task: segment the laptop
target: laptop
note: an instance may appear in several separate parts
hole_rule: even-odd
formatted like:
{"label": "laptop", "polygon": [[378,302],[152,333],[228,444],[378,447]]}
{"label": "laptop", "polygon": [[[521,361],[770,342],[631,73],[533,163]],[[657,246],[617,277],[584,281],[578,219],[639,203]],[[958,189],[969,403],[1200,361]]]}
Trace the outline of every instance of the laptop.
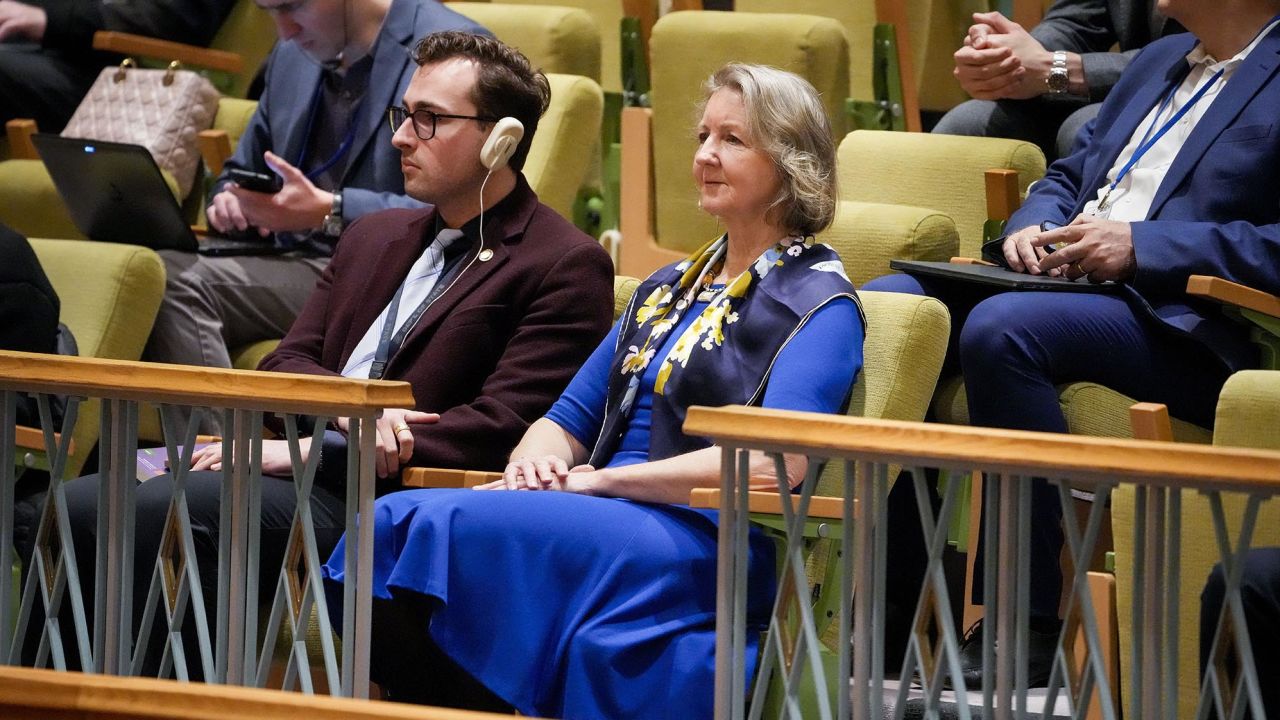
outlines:
{"label": "laptop", "polygon": [[78,230],[93,240],[145,246],[157,250],[168,249],[214,255],[281,254],[284,250],[277,248],[270,238],[238,239],[215,235],[198,237],[184,219],[180,208],[150,152],[139,145],[65,137],[37,132],[32,139]]}
{"label": "laptop", "polygon": [[989,285],[1007,291],[1044,291],[1104,293],[1115,291],[1121,286],[1114,282],[1092,283],[1083,279],[1074,281],[1063,277],[1052,277],[1044,275],[1030,275],[995,266],[941,262],[901,260],[890,260],[890,268],[913,275]]}

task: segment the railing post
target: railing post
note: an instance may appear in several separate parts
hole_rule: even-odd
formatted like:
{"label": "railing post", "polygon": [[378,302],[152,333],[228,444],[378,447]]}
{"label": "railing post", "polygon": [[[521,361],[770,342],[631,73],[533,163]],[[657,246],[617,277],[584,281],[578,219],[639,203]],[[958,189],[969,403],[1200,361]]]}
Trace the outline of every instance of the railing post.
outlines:
{"label": "railing post", "polygon": [[735,450],[731,445],[723,444],[721,452],[721,468],[720,507],[717,532],[717,594],[714,716],[720,720],[730,717],[733,706],[733,657],[735,649],[732,640],[733,593],[735,568],[735,559],[733,551],[733,528],[736,512],[735,495],[736,491]]}
{"label": "railing post", "polygon": [[16,566],[17,555],[13,545],[13,532],[16,473],[16,450],[15,443],[16,421],[16,392],[0,389],[0,464],[0,664],[6,664],[17,610],[13,602],[14,589],[11,568]]}

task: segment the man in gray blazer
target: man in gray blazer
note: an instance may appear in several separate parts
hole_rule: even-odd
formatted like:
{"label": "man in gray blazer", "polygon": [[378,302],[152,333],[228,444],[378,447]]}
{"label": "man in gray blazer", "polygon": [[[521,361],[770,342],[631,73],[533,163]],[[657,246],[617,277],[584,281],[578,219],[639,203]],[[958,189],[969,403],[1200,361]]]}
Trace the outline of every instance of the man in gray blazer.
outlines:
{"label": "man in gray blazer", "polygon": [[[997,12],[977,13],[961,48],[955,52],[955,77],[973,98],[948,112],[932,131],[936,133],[1016,138],[1037,143],[1050,160],[1067,155],[1080,128],[1097,113],[1100,104],[1132,57],[1149,42],[1183,28],[1159,15],[1152,0],[1057,0],[1031,32]],[[1121,52],[1110,51],[1117,43]]]}
{"label": "man in gray blazer", "polygon": [[[417,208],[423,204],[405,195],[399,153],[392,145],[386,110],[400,101],[416,67],[410,53],[415,41],[435,31],[452,30],[488,34],[482,27],[433,0],[261,0],[257,3],[273,17],[280,40],[267,62],[264,94],[233,155],[214,184],[207,215],[210,225],[221,232],[241,232],[260,239],[275,254],[222,256],[162,251],[167,271],[167,289],[143,358],[152,361],[231,368],[230,348],[284,336],[305,303],[346,224],[372,211],[394,207]],[[233,168],[280,176],[282,187],[273,194],[238,186],[229,175]],[[220,434],[219,419],[211,412],[202,423],[202,432]]]}

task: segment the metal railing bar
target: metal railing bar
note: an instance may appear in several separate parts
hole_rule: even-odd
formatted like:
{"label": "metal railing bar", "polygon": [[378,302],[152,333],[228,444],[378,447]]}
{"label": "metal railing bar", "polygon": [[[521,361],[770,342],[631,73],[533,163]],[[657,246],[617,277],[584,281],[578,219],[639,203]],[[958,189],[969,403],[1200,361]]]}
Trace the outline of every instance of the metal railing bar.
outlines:
{"label": "metal railing bar", "polygon": [[[746,587],[750,564],[747,559],[749,551],[748,534],[750,526],[748,496],[743,492],[734,494],[738,506],[735,514],[734,533],[734,544],[735,554],[741,561],[735,565],[734,579],[733,642],[735,649],[733,683],[733,700],[732,711],[735,718],[742,717],[745,706],[746,683],[745,679],[746,613]],[[736,460],[738,484],[749,483],[750,465],[750,455],[748,450],[739,450]]]}
{"label": "metal railing bar", "polygon": [[18,558],[13,542],[14,530],[13,510],[15,503],[15,486],[17,481],[16,462],[16,395],[13,391],[3,390],[0,394],[0,470],[0,649],[10,647],[12,629],[8,619],[11,614],[10,606],[13,589],[13,578],[9,569],[15,565]]}

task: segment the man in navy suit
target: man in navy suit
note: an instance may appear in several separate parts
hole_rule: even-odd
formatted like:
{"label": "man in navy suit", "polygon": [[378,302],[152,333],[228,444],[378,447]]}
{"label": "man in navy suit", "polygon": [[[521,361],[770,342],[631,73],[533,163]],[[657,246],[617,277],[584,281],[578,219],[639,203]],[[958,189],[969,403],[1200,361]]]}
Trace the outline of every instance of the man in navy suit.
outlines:
{"label": "man in navy suit", "polygon": [[[964,375],[971,421],[978,426],[1067,432],[1055,385],[1091,380],[1141,400],[1165,403],[1176,417],[1212,426],[1217,395],[1229,374],[1259,363],[1245,327],[1225,318],[1220,309],[1185,295],[1190,274],[1214,275],[1274,293],[1280,291],[1280,33],[1280,0],[1159,0],[1159,9],[1191,32],[1155,41],[1134,59],[1093,120],[1082,131],[1076,153],[1052,165],[1008,225],[1014,232],[985,248],[985,256],[1020,272],[1063,276],[1082,282],[1116,281],[1121,286],[1112,293],[1030,292],[990,294],[979,289],[889,275],[866,287],[932,294],[947,302],[955,322],[956,355]],[[1041,481],[1033,495],[1031,612],[1034,648],[1043,637],[1042,668],[1032,667],[1032,680],[1047,678],[1060,594],[1061,511],[1054,490]],[[966,644],[966,676],[980,681],[981,643]],[[1063,226],[1043,232],[1042,222]]]}
{"label": "man in navy suit", "polygon": [[[385,110],[401,99],[416,68],[410,52],[416,40],[438,30],[456,30],[487,34],[480,26],[433,0],[263,0],[258,4],[274,18],[280,40],[267,62],[264,94],[232,157],[214,186],[206,217],[216,230],[256,232],[285,255],[217,257],[165,251],[167,288],[145,355],[145,360],[231,368],[230,348],[284,336],[306,301],[346,224],[366,214],[391,207],[418,208],[423,204],[405,195],[399,152],[393,147]],[[235,186],[227,173],[234,168],[279,175],[284,186],[273,195]],[[220,434],[219,419],[209,415],[201,426],[205,433]]]}

